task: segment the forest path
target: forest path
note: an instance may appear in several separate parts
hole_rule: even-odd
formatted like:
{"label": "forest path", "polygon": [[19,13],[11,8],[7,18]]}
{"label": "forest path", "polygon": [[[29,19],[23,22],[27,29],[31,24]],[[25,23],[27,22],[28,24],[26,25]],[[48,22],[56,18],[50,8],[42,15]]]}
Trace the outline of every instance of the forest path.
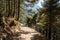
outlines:
{"label": "forest path", "polygon": [[36,30],[29,27],[27,27],[23,26],[25,27],[21,27],[21,32],[22,30],[21,35],[21,40],[45,40],[43,35],[36,31]]}

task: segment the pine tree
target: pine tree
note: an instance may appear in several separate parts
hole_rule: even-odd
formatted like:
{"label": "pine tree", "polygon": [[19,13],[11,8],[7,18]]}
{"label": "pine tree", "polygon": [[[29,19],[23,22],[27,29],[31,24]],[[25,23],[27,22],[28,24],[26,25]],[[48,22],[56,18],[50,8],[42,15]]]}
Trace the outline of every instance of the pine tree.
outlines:
{"label": "pine tree", "polygon": [[56,35],[55,32],[56,34],[56,29],[55,31],[56,27],[55,29],[53,22],[54,23],[56,19],[55,20],[56,13],[55,15],[54,10],[58,9],[57,8],[57,2],[60,0],[45,0],[45,2],[44,7],[45,7],[47,12],[48,12],[49,19],[49,23],[48,28],[49,26],[48,30],[47,34],[48,32],[47,36],[48,34],[48,39],[51,40],[56,40],[54,36]]}

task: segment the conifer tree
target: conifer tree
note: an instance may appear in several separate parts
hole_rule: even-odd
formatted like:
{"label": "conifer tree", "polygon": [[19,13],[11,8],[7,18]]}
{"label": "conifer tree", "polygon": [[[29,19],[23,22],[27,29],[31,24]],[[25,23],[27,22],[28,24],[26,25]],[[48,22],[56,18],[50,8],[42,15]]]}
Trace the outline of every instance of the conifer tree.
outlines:
{"label": "conifer tree", "polygon": [[55,35],[56,31],[56,27],[55,29],[53,22],[54,23],[56,19],[55,20],[56,13],[55,15],[54,10],[57,10],[57,2],[60,0],[44,0],[45,2],[44,7],[45,7],[47,12],[48,12],[49,19],[48,22],[49,20],[48,28],[49,26],[48,30],[47,34],[48,32],[47,36],[48,34],[48,39],[51,40],[56,40],[55,37],[56,33]]}

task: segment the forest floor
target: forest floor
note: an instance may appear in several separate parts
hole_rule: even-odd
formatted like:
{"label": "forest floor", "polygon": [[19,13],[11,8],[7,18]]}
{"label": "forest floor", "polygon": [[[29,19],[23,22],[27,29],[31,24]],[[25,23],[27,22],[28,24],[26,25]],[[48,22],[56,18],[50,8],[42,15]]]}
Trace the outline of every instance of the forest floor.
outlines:
{"label": "forest floor", "polygon": [[45,40],[43,35],[36,31],[36,30],[29,27],[27,27],[23,26],[22,28],[21,26],[21,32],[22,30],[21,35],[21,40]]}
{"label": "forest floor", "polygon": [[[2,39],[2,40],[6,39],[4,40],[46,40],[46,37],[42,34],[39,32],[38,32],[34,29],[27,26],[25,26],[19,22],[15,20],[13,19],[15,18],[8,18],[6,21],[4,18],[4,20],[0,22],[4,23],[4,29],[3,27],[2,29],[3,25],[1,25],[1,31],[0,29],[1,32],[0,33],[2,34],[0,40]],[[3,33],[3,31],[4,31],[4,32]]]}

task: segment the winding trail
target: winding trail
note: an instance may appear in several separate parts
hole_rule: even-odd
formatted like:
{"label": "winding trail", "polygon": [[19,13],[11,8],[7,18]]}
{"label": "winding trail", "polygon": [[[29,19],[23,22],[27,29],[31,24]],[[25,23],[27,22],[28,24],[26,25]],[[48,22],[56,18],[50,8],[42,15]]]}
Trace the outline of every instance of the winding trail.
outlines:
{"label": "winding trail", "polygon": [[45,40],[45,37],[41,34],[35,30],[31,28],[27,27],[21,27],[21,40]]}

